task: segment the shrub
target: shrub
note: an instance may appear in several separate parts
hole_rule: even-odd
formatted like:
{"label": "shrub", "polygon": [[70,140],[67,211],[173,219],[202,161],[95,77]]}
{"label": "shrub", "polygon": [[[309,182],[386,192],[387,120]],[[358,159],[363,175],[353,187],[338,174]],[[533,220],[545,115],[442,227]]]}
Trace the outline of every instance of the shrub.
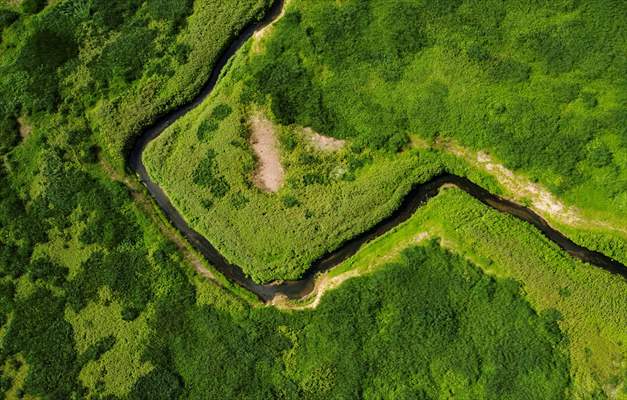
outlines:
{"label": "shrub", "polygon": [[0,9],[0,35],[2,31],[2,30],[8,27],[19,18],[19,14],[16,12],[9,10],[4,10]]}
{"label": "shrub", "polygon": [[90,67],[94,72],[97,79],[102,82],[110,84],[115,78],[120,77],[129,82],[137,79],[140,77],[149,58],[152,54],[154,49],[154,41],[156,32],[148,28],[142,27],[129,28],[116,40],[108,45],[103,49],[102,54],[96,61],[91,63]]}
{"label": "shrub", "polygon": [[20,6],[21,9],[23,13],[28,14],[34,14],[39,12],[44,9],[47,3],[47,0],[22,0]]}
{"label": "shrub", "polygon": [[232,113],[232,109],[229,105],[225,104],[219,104],[212,110],[211,117],[216,120],[218,121],[222,121]]}
{"label": "shrub", "polygon": [[10,355],[23,354],[29,368],[23,387],[26,393],[53,398],[69,398],[78,397],[78,384],[76,380],[80,369],[76,362],[76,354],[71,326],[64,318],[65,301],[48,290],[37,288],[32,294],[16,303],[13,318],[6,333],[3,349],[4,353]]}
{"label": "shrub", "polygon": [[209,187],[212,193],[216,197],[224,197],[231,187],[226,180],[221,176],[216,176],[214,171],[215,167],[215,160],[216,154],[214,150],[209,150],[204,158],[193,172],[192,175],[194,183],[200,186]]}
{"label": "shrub", "polygon": [[16,119],[8,115],[3,115],[5,116],[0,117],[0,155],[6,153],[12,149],[19,141],[19,134]]}
{"label": "shrub", "polygon": [[210,134],[214,133],[219,127],[218,123],[212,119],[202,121],[197,130],[197,137],[200,142],[205,141],[209,138]]}
{"label": "shrub", "polygon": [[39,258],[33,261],[29,267],[29,275],[31,280],[34,281],[40,279],[50,283],[56,286],[61,286],[64,284],[69,271],[68,268],[57,264],[53,262],[48,258]]}

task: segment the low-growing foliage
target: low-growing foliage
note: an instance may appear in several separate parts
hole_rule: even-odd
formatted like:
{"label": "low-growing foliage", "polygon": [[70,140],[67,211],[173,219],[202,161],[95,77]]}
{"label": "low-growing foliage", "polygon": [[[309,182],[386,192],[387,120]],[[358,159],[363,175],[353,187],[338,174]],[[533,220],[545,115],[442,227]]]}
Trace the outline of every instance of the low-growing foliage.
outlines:
{"label": "low-growing foliage", "polygon": [[[457,243],[458,257],[431,242],[415,248],[414,235],[403,253],[379,251],[375,257],[382,270],[330,291],[314,310],[288,311],[248,304],[231,292],[193,274],[188,258],[200,269],[204,262],[173,244],[181,242],[153,211],[143,189],[124,170],[124,158],[143,128],[161,114],[191,99],[206,80],[219,54],[243,27],[267,10],[270,0],[0,1],[0,392],[7,398],[75,399],[80,398],[505,398],[624,397],[624,283],[567,258],[526,225],[490,212],[467,198],[441,196],[418,217],[418,229],[439,229],[444,244]],[[476,4],[463,1],[292,1],[283,16],[258,45],[247,45],[228,68],[211,100],[174,127],[150,151],[147,165],[184,215],[229,257],[259,281],[299,276],[314,259],[390,214],[410,187],[446,169],[466,174],[495,191],[494,181],[439,152],[410,150],[409,139],[453,136],[464,144],[491,151],[568,198],[583,186],[582,208],[615,209],[620,222],[624,212],[625,112],[620,108],[623,85],[620,32],[624,22],[623,3],[608,1],[523,5],[513,1]],[[275,196],[257,190],[252,179],[257,164],[249,146],[251,112],[262,111],[273,120],[286,172],[285,186]],[[301,132],[304,126],[348,141],[336,152],[317,151]],[[624,257],[624,242],[577,232],[593,246]]]}
{"label": "low-growing foliage", "polygon": [[[187,315],[190,329],[181,332],[182,337],[172,341],[174,360],[185,380],[190,383],[190,398],[258,397],[277,396],[285,398],[388,398],[398,396],[410,398],[438,398],[442,393],[477,398],[563,398],[569,386],[568,359],[558,325],[559,313],[548,312],[538,316],[521,297],[518,285],[513,281],[490,278],[461,258],[442,251],[435,242],[423,247],[410,247],[399,261],[385,266],[371,276],[347,282],[339,289],[327,294],[318,308],[311,311],[283,313],[269,309],[251,309],[243,319],[237,307],[222,308],[217,304],[203,307]],[[242,385],[238,379],[247,375],[246,384]]]}

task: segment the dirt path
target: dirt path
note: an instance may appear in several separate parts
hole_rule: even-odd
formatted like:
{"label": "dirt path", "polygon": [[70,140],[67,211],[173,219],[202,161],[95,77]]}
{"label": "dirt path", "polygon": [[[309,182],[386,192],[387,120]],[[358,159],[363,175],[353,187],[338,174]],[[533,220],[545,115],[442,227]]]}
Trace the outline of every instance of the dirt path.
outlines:
{"label": "dirt path", "polygon": [[[511,198],[515,201],[521,203],[530,202],[530,208],[545,218],[555,220],[560,223],[575,227],[608,229],[627,236],[627,228],[615,226],[606,222],[586,217],[575,207],[566,205],[548,190],[541,185],[533,182],[525,177],[515,173],[507,168],[485,152],[474,152],[452,141],[438,141],[434,144],[435,148],[446,151],[463,159],[472,165],[485,171],[496,178],[499,183],[510,192]],[[417,140],[418,145],[423,144]]]}
{"label": "dirt path", "polygon": [[284,170],[281,163],[279,149],[279,145],[272,122],[258,114],[251,118],[250,124],[251,128],[251,137],[250,142],[257,157],[258,163],[253,179],[255,185],[264,190],[270,192],[277,192],[283,184],[284,178]]}
{"label": "dirt path", "polygon": [[285,0],[284,4],[278,17],[269,24],[263,28],[255,32],[253,35],[252,51],[257,54],[263,50],[262,39],[267,36],[273,31],[275,23],[285,15],[285,10],[290,1],[291,0]]}
{"label": "dirt path", "polygon": [[316,279],[314,290],[302,301],[296,302],[290,300],[283,296],[277,296],[268,304],[279,309],[290,310],[297,310],[314,309],[318,307],[325,293],[339,287],[346,281],[352,278],[363,276],[372,272],[383,265],[394,260],[404,248],[413,244],[417,244],[423,242],[432,236],[427,232],[420,232],[411,238],[409,242],[405,241],[400,242],[390,251],[375,260],[376,261],[366,266],[357,267],[336,276],[330,277],[327,271]]}

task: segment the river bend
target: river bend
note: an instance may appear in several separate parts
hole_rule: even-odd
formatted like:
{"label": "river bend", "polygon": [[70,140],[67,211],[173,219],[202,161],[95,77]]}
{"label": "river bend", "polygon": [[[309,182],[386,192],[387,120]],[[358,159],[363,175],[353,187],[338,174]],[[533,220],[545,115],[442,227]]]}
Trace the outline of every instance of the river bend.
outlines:
{"label": "river bend", "polygon": [[277,0],[261,21],[247,26],[220,55],[208,79],[198,94],[188,103],[158,118],[154,124],[144,130],[132,149],[129,158],[129,166],[137,175],[174,226],[179,230],[192,246],[206,258],[208,262],[227,278],[253,293],[263,301],[269,301],[278,295],[283,295],[291,299],[300,299],[314,290],[316,274],[329,270],[356,253],[362,245],[382,235],[408,219],[420,206],[436,195],[443,185],[451,184],[463,190],[484,204],[499,211],[507,213],[534,225],[548,238],[573,257],[623,277],[627,280],[627,267],[615,260],[601,253],[587,249],[576,244],[561,233],[553,228],[541,217],[530,209],[495,195],[463,177],[446,173],[437,176],[423,184],[417,185],[407,194],[399,207],[392,214],[363,233],[356,236],[342,244],[339,248],[314,262],[300,280],[263,284],[258,284],[248,277],[239,266],[229,263],[215,247],[203,236],[189,226],[162,189],[150,177],[142,160],[142,155],[147,145],[175,121],[182,117],[202,103],[213,90],[225,66],[238,49],[257,31],[278,18],[283,6],[283,0]]}

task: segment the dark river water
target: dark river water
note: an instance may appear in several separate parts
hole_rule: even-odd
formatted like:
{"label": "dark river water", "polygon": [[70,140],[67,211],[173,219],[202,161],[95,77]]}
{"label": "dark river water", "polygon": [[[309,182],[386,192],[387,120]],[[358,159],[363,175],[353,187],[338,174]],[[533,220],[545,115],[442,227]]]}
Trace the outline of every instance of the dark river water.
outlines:
{"label": "dark river water", "polygon": [[548,238],[572,256],[593,265],[622,276],[627,279],[627,267],[615,260],[598,252],[581,247],[553,228],[541,217],[531,210],[525,207],[494,195],[465,178],[450,174],[442,174],[423,184],[417,185],[407,194],[399,208],[394,213],[365,232],[347,241],[334,251],[314,262],[300,280],[265,284],[259,284],[247,277],[239,266],[229,263],[215,247],[204,237],[190,227],[163,191],[150,177],[142,160],[142,155],[148,143],[153,140],[175,121],[202,103],[212,91],[223,69],[229,60],[254,32],[276,19],[280,14],[284,2],[280,0],[274,4],[261,21],[245,28],[224,51],[218,60],[207,82],[192,101],[162,116],[151,126],[144,130],[131,152],[129,159],[129,164],[174,226],[179,230],[194,248],[198,251],[222,274],[242,287],[254,293],[263,301],[268,301],[280,294],[292,299],[298,299],[310,294],[314,287],[316,274],[329,270],[356,253],[362,245],[385,233],[406,220],[423,204],[438,193],[439,188],[446,184],[453,184],[485,204],[497,210],[517,217],[535,226]]}

